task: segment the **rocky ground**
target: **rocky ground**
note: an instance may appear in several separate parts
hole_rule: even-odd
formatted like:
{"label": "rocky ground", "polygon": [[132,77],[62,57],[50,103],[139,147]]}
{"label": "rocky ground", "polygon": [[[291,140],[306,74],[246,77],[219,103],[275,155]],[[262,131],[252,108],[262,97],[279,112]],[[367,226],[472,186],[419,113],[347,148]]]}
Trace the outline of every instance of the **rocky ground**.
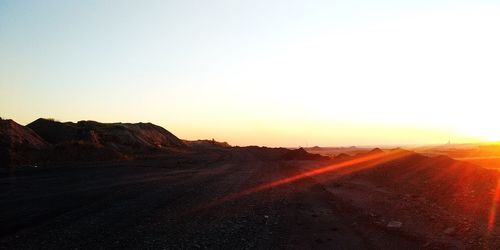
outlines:
{"label": "rocky ground", "polygon": [[[257,187],[301,173],[306,163],[294,161],[261,161],[241,152],[228,150],[204,155],[162,158],[142,160],[81,165],[73,167],[49,168],[0,174],[0,249],[332,249],[418,249],[424,247],[432,248],[425,239],[401,233],[396,229],[381,227],[369,220],[330,191],[316,178],[302,178],[293,182],[249,192]],[[308,162],[309,166],[320,164]]]}
{"label": "rocky ground", "polygon": [[[498,172],[486,169],[463,162],[455,161],[445,157],[426,157],[416,154],[410,154],[409,156],[393,161],[374,164],[365,163],[337,169],[317,175],[310,176],[332,195],[337,203],[347,208],[351,216],[357,216],[360,222],[369,223],[363,230],[371,227],[390,231],[401,236],[423,242],[422,247],[429,249],[496,249],[500,248],[500,228],[498,224],[500,217],[497,211],[500,196],[498,180]],[[303,173],[309,173],[323,168],[314,163],[300,164]]]}

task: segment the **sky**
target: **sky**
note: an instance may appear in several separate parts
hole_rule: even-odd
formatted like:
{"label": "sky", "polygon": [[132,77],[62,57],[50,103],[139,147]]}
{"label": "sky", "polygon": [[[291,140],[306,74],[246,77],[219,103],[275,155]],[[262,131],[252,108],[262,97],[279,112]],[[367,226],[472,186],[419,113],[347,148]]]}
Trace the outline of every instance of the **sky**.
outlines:
{"label": "sky", "polygon": [[190,1],[0,1],[0,117],[13,119],[24,125],[40,117],[53,118],[63,121],[94,120],[105,122],[151,122],[162,126],[183,139],[215,139],[235,145],[297,146],[397,145],[446,143],[450,139],[454,142],[500,141],[500,117],[498,113],[500,89],[500,1],[446,1],[442,0],[398,1],[269,1]]}

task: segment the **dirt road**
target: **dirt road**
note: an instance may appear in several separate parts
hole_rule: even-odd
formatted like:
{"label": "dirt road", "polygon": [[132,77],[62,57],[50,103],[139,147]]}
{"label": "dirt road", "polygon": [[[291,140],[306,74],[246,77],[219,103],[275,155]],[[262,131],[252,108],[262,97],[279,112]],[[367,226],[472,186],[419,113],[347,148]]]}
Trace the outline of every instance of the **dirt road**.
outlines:
{"label": "dirt road", "polygon": [[350,212],[339,206],[331,194],[312,179],[307,178],[291,183],[249,194],[244,191],[295,174],[300,170],[291,162],[247,160],[243,161],[233,156],[206,163],[183,161],[165,161],[160,159],[151,161],[118,163],[20,172],[0,175],[0,249],[318,249],[337,249],[418,248],[422,242],[382,232],[367,235]]}

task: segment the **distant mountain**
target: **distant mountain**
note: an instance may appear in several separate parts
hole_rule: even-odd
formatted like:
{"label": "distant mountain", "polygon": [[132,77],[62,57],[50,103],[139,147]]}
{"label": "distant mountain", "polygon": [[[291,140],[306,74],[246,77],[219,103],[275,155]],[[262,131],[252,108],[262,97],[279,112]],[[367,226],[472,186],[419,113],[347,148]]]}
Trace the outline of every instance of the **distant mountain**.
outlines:
{"label": "distant mountain", "polygon": [[50,145],[42,139],[42,138],[29,128],[23,126],[12,120],[4,120],[0,119],[0,165],[5,166],[12,164],[22,164],[31,162],[34,157],[32,153],[46,148]]}

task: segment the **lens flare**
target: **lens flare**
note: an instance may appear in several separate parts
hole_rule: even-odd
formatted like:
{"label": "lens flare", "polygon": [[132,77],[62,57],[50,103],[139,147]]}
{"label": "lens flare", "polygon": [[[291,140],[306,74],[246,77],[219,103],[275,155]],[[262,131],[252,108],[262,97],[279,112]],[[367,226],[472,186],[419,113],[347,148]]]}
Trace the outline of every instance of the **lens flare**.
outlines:
{"label": "lens flare", "polygon": [[292,183],[302,179],[312,177],[336,170],[343,170],[337,174],[340,176],[348,174],[375,166],[385,162],[387,162],[401,158],[412,154],[412,152],[401,150],[395,150],[388,152],[382,152],[372,153],[349,160],[325,166],[309,171],[267,183],[247,189],[241,192],[231,194],[199,207],[199,209],[206,209],[220,204],[226,202],[242,198],[242,197],[283,185]]}
{"label": "lens flare", "polygon": [[498,202],[500,199],[500,179],[497,180],[497,185],[495,191],[495,192],[490,210],[488,218],[488,232],[490,232],[491,233],[495,225],[495,222],[497,214],[497,206]]}

